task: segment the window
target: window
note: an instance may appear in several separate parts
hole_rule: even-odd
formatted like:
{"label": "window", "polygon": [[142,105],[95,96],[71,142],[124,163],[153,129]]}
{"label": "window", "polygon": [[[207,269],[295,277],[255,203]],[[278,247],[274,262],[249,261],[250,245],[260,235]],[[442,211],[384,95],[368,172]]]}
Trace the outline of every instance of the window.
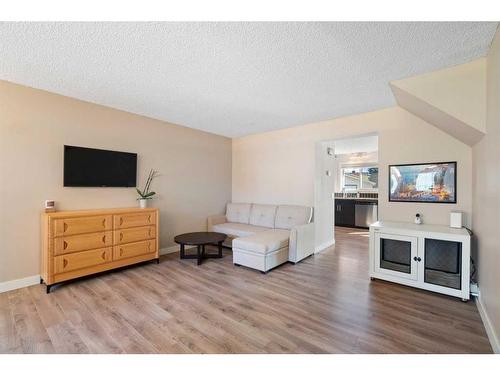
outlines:
{"label": "window", "polygon": [[378,189],[378,167],[374,166],[370,166],[368,167],[350,167],[342,168],[341,181],[343,190],[367,190]]}

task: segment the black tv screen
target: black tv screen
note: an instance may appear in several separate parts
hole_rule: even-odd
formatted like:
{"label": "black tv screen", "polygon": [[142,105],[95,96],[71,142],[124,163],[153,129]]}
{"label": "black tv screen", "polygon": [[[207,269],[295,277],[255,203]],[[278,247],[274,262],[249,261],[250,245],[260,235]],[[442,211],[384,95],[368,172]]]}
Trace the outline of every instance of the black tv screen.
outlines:
{"label": "black tv screen", "polygon": [[64,187],[136,187],[137,162],[137,154],[133,153],[104,150],[64,145]]}

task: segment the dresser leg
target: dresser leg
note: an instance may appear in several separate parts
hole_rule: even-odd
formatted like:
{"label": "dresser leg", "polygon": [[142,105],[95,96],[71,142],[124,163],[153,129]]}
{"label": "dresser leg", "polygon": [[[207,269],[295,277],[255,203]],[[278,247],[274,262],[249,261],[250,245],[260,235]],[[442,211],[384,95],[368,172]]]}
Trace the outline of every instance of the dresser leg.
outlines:
{"label": "dresser leg", "polygon": [[160,259],[158,258],[156,258],[156,264],[159,264],[160,263]]}
{"label": "dresser leg", "polygon": [[43,284],[44,281],[43,278],[40,278],[40,284]]}
{"label": "dresser leg", "polygon": [[51,289],[52,285],[47,285],[46,288],[46,293],[49,294]]}

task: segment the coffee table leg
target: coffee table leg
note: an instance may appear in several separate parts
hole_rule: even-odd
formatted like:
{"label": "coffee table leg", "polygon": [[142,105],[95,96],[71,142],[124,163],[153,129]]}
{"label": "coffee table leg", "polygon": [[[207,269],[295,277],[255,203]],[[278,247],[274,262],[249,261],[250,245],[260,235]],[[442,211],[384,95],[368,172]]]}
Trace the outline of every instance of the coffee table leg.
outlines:
{"label": "coffee table leg", "polygon": [[218,243],[218,257],[221,258],[222,258],[222,244],[223,242],[222,241]]}
{"label": "coffee table leg", "polygon": [[202,256],[201,252],[202,248],[202,247],[203,246],[199,245],[197,247],[197,265],[200,265],[201,264]]}
{"label": "coffee table leg", "polygon": [[180,259],[184,259],[185,257],[185,248],[184,244],[180,244]]}

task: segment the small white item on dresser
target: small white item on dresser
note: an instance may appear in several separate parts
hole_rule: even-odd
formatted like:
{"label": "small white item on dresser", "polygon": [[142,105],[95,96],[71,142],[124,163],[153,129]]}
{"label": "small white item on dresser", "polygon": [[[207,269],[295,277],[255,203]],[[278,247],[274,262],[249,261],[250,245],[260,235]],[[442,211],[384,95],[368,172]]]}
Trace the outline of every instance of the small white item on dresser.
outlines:
{"label": "small white item on dresser", "polygon": [[55,212],[55,201],[53,200],[45,200],[45,212]]}
{"label": "small white item on dresser", "polygon": [[450,227],[453,228],[462,228],[463,224],[463,220],[462,218],[463,216],[462,212],[460,212],[452,211],[450,214]]}

